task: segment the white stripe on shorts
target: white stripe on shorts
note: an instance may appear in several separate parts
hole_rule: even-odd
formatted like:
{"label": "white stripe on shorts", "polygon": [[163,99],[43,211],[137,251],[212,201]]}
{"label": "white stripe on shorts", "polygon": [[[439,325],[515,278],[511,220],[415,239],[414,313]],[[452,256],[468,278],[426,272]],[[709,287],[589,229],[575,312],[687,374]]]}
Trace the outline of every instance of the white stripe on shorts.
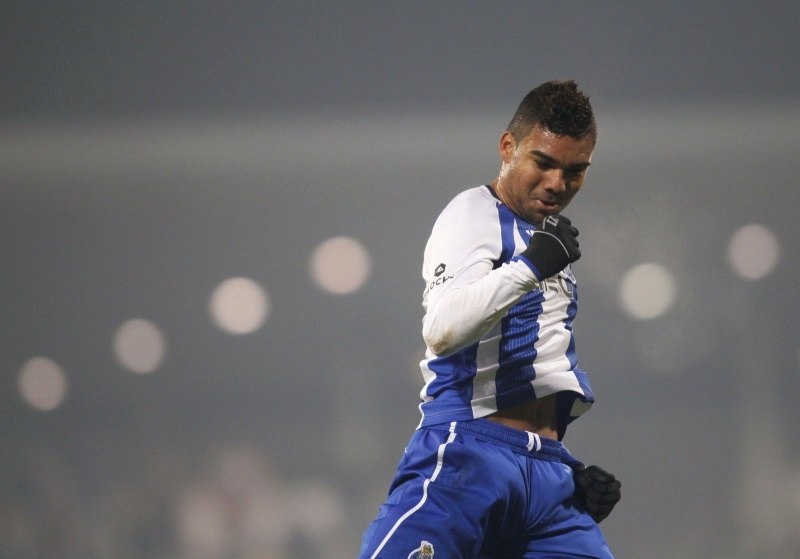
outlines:
{"label": "white stripe on shorts", "polygon": [[450,434],[446,442],[441,444],[438,448],[437,455],[437,464],[430,478],[426,479],[423,484],[423,494],[421,500],[413,507],[401,516],[383,539],[372,555],[370,559],[375,559],[380,552],[404,521],[423,506],[427,499],[427,493],[428,485],[436,480],[443,466],[444,454],[445,448],[455,439],[456,435],[455,430],[456,422],[451,422],[449,430]]}

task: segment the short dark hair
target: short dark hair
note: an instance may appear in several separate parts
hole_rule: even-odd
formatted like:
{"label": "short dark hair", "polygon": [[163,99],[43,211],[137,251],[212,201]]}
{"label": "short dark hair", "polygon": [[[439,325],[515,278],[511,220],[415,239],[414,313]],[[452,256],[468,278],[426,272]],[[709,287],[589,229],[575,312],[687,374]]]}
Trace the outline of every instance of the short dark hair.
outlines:
{"label": "short dark hair", "polygon": [[517,141],[521,141],[537,125],[558,135],[568,136],[579,139],[589,135],[596,142],[597,132],[595,119],[588,96],[581,92],[574,80],[566,81],[550,81],[542,84],[532,90],[524,97],[516,111],[507,129]]}

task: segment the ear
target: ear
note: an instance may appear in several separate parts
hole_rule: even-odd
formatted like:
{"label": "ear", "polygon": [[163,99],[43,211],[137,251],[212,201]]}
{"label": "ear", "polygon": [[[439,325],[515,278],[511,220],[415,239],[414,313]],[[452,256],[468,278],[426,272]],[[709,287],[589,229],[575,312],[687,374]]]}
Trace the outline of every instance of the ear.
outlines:
{"label": "ear", "polygon": [[505,131],[501,136],[499,142],[499,154],[502,161],[506,164],[510,162],[517,147],[516,142],[513,136],[509,131]]}

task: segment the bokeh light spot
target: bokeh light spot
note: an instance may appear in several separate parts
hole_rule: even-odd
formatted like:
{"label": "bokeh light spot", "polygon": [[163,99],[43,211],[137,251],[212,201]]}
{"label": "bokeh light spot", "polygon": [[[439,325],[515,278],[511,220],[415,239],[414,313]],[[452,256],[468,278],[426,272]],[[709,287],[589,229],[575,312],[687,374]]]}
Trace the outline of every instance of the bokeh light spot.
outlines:
{"label": "bokeh light spot", "polygon": [[166,345],[162,334],[158,327],[150,321],[142,319],[132,319],[123,323],[115,333],[113,344],[114,353],[119,362],[126,368],[135,373],[144,374],[153,372],[162,362],[165,352]]}
{"label": "bokeh light spot", "polygon": [[776,236],[767,228],[758,224],[751,224],[742,227],[733,234],[728,245],[728,260],[731,267],[738,275],[747,280],[756,280],[764,278],[774,270],[780,258],[780,245]]}
{"label": "bokeh light spot", "polygon": [[65,397],[67,389],[66,377],[61,367],[53,361],[44,357],[34,357],[27,361],[20,369],[18,380],[18,388],[20,395],[25,402],[35,409],[42,411],[49,411],[57,409],[62,403]]}
{"label": "bokeh light spot", "polygon": [[369,277],[371,270],[371,261],[369,253],[362,243],[355,239],[348,237],[341,236],[328,239],[317,246],[310,258],[310,274],[315,283],[326,292],[339,295],[349,294],[361,288]]}
{"label": "bokeh light spot", "polygon": [[675,281],[671,273],[662,266],[655,263],[645,263],[634,267],[627,271],[621,280],[618,291],[619,300],[624,310],[632,317],[639,320],[649,320],[660,316],[669,310],[674,304],[676,295]]}
{"label": "bokeh light spot", "polygon": [[209,311],[214,323],[222,330],[232,334],[241,335],[253,333],[261,327],[268,318],[270,310],[270,299],[266,290],[257,282],[251,279],[242,277],[234,277],[221,282],[214,290],[210,298]]}

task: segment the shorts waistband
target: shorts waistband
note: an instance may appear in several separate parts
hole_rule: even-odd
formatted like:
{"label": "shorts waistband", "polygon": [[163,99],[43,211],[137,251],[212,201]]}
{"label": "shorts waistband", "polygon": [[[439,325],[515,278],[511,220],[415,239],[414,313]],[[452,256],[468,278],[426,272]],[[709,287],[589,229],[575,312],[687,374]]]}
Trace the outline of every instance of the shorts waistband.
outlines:
{"label": "shorts waistband", "polygon": [[485,419],[481,418],[467,421],[452,422],[449,429],[451,432],[469,434],[509,446],[518,451],[534,455],[538,458],[561,462],[571,467],[582,466],[581,462],[574,457],[560,441],[541,437],[535,433],[516,429]]}

